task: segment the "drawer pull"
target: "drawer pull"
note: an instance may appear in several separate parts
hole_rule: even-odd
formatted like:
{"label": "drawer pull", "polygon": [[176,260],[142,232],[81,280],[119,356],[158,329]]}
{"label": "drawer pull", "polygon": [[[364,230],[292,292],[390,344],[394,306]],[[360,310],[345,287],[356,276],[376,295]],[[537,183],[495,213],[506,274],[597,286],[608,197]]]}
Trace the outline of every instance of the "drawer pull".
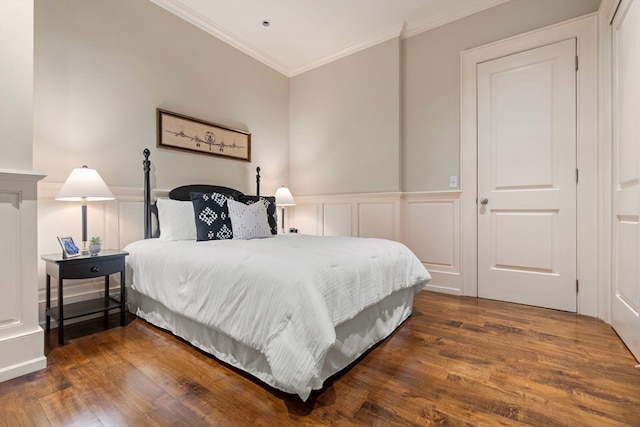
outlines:
{"label": "drawer pull", "polygon": [[99,271],[99,267],[95,266],[94,266],[90,268],[91,272],[95,272],[94,273]]}

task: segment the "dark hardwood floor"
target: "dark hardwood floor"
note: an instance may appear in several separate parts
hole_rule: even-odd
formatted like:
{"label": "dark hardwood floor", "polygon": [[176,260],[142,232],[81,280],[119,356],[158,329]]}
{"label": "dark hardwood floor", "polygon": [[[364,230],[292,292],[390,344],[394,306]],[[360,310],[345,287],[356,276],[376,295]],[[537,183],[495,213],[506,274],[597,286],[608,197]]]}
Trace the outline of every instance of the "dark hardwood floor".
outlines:
{"label": "dark hardwood floor", "polygon": [[299,398],[278,392],[233,370],[163,331],[131,315],[125,328],[120,328],[114,318],[113,327],[103,332],[101,319],[69,328],[67,345],[58,348],[55,331],[46,336],[47,369],[0,384],[0,426],[116,426],[355,425],[436,425],[459,426],[485,425],[582,426],[640,426],[640,369],[635,368],[636,361],[609,325],[596,319],[562,312],[500,302],[423,292],[416,297],[414,313],[395,333],[304,403]]}

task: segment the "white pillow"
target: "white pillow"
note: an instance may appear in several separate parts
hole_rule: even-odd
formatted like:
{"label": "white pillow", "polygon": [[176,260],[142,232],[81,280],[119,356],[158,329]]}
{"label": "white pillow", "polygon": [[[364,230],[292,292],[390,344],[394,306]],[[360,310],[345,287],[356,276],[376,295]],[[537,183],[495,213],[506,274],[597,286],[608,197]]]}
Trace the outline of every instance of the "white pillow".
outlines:
{"label": "white pillow", "polygon": [[159,240],[196,240],[196,231],[194,209],[191,201],[181,201],[164,198],[159,198],[156,203],[158,210],[158,217],[160,233]]}
{"label": "white pillow", "polygon": [[266,208],[264,203],[255,203],[248,205],[228,199],[227,204],[233,231],[233,239],[242,239],[247,240],[257,238],[273,237],[271,231],[268,221]]}

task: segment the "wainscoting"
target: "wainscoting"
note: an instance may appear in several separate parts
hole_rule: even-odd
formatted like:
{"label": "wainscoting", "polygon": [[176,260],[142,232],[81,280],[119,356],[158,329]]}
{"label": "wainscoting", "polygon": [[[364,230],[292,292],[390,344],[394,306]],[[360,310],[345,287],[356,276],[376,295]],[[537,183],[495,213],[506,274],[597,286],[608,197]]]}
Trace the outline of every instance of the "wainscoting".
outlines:
{"label": "wainscoting", "polygon": [[[38,294],[40,326],[45,324],[45,284],[46,278],[45,263],[39,260],[41,255],[60,252],[61,249],[56,236],[71,236],[77,244],[81,244],[81,203],[56,201],[55,198],[64,183],[40,182],[38,188]],[[88,237],[99,236],[103,238],[103,248],[121,249],[130,243],[143,238],[143,192],[142,188],[110,187],[116,199],[111,201],[88,203]],[[103,278],[65,281],[65,304],[86,300],[103,296],[104,288]],[[113,275],[109,286],[115,292],[119,287],[119,277]],[[51,290],[52,307],[57,305],[57,288],[53,285]],[[152,197],[168,197],[169,190],[152,191]],[[74,323],[73,319],[64,323]],[[74,321],[81,321],[87,318],[82,318]]]}
{"label": "wainscoting", "polygon": [[415,253],[432,275],[432,280],[427,288],[431,290],[453,294],[462,295],[461,257],[460,244],[461,239],[460,226],[460,191],[445,192],[409,193],[403,196],[403,220],[404,228],[402,241]]}
{"label": "wainscoting", "polygon": [[[460,191],[439,192],[351,194],[314,196],[295,196],[297,205],[285,208],[285,228],[296,227],[300,233],[325,236],[342,235],[396,240],[405,244],[412,250],[431,273],[432,279],[428,289],[462,296],[462,284],[460,258]],[[88,237],[96,235],[103,237],[103,248],[123,249],[129,243],[143,238],[143,191],[139,188],[109,187],[117,200],[88,204]],[[63,183],[40,182],[38,197],[38,255],[61,252],[56,236],[70,236],[79,241],[81,234],[81,209],[79,203],[63,202],[54,200]],[[65,283],[65,302],[69,303],[101,296],[103,282],[101,278],[70,281]],[[38,262],[38,293],[40,321],[44,325],[45,287],[45,262]],[[154,190],[151,197],[168,197],[168,190]],[[115,291],[119,285],[118,278],[113,276],[110,287]],[[56,290],[52,288],[52,305],[57,305]]]}
{"label": "wainscoting", "polygon": [[462,284],[460,262],[460,190],[439,192],[354,194],[323,196],[296,196],[297,205],[285,209],[285,228],[294,227],[298,228],[300,233],[325,236],[341,235],[382,238],[400,241],[412,250],[431,273],[433,277],[428,289],[462,296]]}

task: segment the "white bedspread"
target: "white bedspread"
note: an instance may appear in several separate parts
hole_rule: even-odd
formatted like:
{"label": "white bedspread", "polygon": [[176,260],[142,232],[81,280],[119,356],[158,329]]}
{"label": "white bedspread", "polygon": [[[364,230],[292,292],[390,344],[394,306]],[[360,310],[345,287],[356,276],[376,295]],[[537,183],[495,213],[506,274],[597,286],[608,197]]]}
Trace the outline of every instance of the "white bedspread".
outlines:
{"label": "white bedspread", "polygon": [[320,372],[325,355],[335,342],[335,327],[399,289],[414,287],[418,292],[430,279],[430,275],[413,253],[402,244],[387,240],[344,237],[319,237],[299,235],[284,235],[266,239],[210,241],[206,242],[146,240],[134,242],[124,249],[129,252],[127,267],[133,289],[160,302],[169,309],[224,333],[238,341],[259,351],[265,355],[280,389],[298,394],[305,400],[310,391],[321,387]]}

